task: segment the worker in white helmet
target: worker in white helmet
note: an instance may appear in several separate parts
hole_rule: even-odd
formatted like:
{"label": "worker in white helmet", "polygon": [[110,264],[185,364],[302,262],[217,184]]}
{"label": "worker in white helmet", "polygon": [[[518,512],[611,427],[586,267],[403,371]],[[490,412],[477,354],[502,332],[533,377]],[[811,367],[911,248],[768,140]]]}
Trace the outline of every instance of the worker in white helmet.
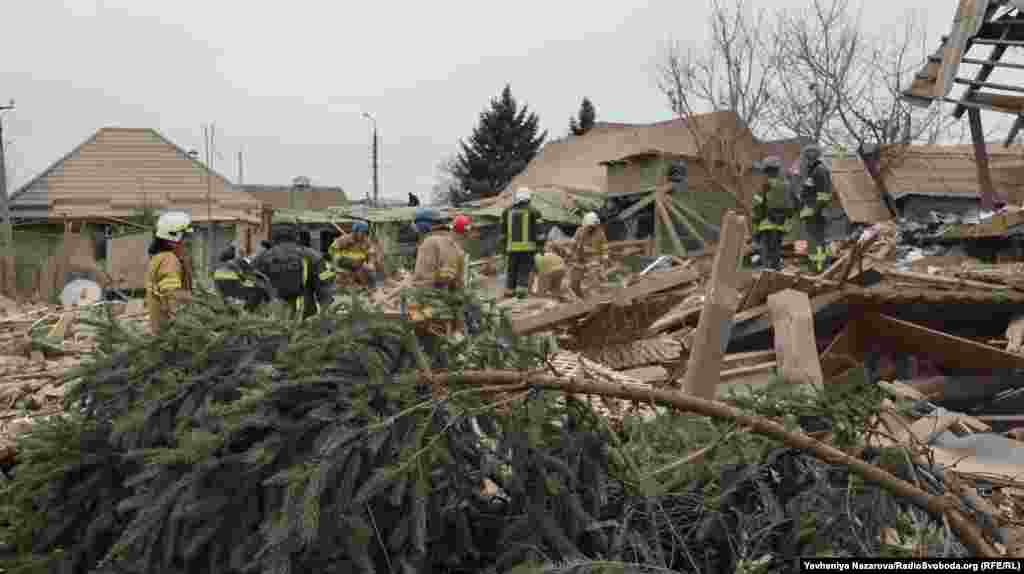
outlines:
{"label": "worker in white helmet", "polygon": [[583,217],[582,224],[577,230],[573,238],[573,243],[571,255],[570,288],[573,293],[581,299],[585,298],[582,283],[589,276],[601,276],[609,261],[608,241],[599,217],[595,212],[588,212]]}
{"label": "worker in white helmet", "polygon": [[522,298],[527,296],[535,255],[538,251],[542,251],[543,237],[541,230],[542,217],[539,211],[530,204],[532,194],[528,188],[520,188],[514,193],[513,204],[503,212],[501,218],[501,229],[504,236],[498,250],[506,255],[506,293]]}
{"label": "worker in white helmet", "polygon": [[146,277],[146,306],[149,316],[151,330],[154,335],[159,334],[173,317],[177,307],[190,296],[192,289],[192,280],[191,265],[185,251],[185,239],[192,231],[190,215],[183,212],[172,212],[161,215],[157,222],[154,240],[149,249],[150,260]]}

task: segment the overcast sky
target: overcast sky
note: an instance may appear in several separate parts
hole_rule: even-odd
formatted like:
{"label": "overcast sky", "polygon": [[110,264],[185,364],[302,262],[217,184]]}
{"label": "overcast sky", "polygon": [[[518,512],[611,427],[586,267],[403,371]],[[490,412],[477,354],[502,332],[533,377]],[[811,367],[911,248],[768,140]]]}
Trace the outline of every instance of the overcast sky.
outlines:
{"label": "overcast sky", "polygon": [[[317,184],[343,186],[351,197],[362,197],[371,189],[370,124],[360,113],[375,114],[382,140],[382,190],[386,197],[403,197],[410,191],[428,196],[439,158],[456,150],[457,139],[468,136],[486,105],[509,82],[516,97],[536,111],[552,136],[561,137],[584,95],[595,101],[599,120],[640,123],[669,119],[670,113],[655,84],[653,70],[659,42],[673,37],[700,46],[707,18],[706,0],[669,0],[600,2],[571,0],[467,1],[376,0],[372,2],[188,0],[21,0],[14,11],[5,11],[0,42],[0,103],[14,97],[18,109],[3,116],[13,190],[104,126],[153,127],[186,149],[203,149],[202,123],[216,121],[219,158],[213,166],[234,181],[237,177],[237,152],[244,151],[245,183],[287,184],[296,175],[307,175]],[[949,31],[958,0],[886,0],[868,0],[863,18],[870,29],[897,25],[908,11],[925,14],[930,47]],[[759,0],[758,7],[801,6],[810,0]]]}

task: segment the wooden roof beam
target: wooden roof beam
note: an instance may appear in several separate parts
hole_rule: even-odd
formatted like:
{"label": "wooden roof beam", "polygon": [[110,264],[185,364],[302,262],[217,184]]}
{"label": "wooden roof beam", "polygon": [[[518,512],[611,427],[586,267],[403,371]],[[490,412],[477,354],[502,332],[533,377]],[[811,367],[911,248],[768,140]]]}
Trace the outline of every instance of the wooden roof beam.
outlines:
{"label": "wooden roof beam", "polygon": [[1003,68],[1020,70],[1024,70],[1024,64],[979,59],[966,57],[961,59],[961,63],[966,64],[970,64],[984,66],[992,66],[998,68]]}
{"label": "wooden roof beam", "polygon": [[1021,128],[1024,127],[1024,115],[1018,115],[1006,138],[1004,142],[1004,147],[1009,147],[1013,142],[1016,138]]}
{"label": "wooden roof beam", "polygon": [[[994,65],[983,65],[977,72],[974,79],[975,82],[985,82],[994,69]],[[988,59],[993,62],[998,62],[1006,51],[1007,46],[1003,45],[998,45],[993,48]],[[978,86],[972,85],[967,88],[962,96],[962,100],[968,100],[978,91]],[[967,107],[958,104],[953,113],[954,118],[961,119]]]}
{"label": "wooden roof beam", "polygon": [[981,81],[970,80],[958,77],[954,79],[954,83],[971,86],[977,88],[988,88],[998,90],[1018,92],[1024,92],[1024,87]]}

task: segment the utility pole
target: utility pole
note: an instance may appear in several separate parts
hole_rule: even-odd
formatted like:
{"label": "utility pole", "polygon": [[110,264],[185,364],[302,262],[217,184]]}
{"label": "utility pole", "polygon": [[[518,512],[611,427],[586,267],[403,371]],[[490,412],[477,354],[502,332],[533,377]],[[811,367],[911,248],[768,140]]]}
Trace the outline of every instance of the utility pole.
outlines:
{"label": "utility pole", "polygon": [[238,185],[242,185],[244,181],[243,178],[243,152],[239,149],[238,156]]}
{"label": "utility pole", "polygon": [[13,258],[14,254],[13,247],[13,226],[10,211],[7,189],[2,116],[4,111],[13,110],[15,106],[13,98],[7,106],[0,106],[0,214],[3,218],[4,231],[3,250],[0,254],[4,280],[5,284],[1,286],[7,294],[13,296],[13,291],[15,284]]}
{"label": "utility pole", "polygon": [[373,204],[375,207],[379,206],[379,176],[378,153],[378,137],[377,124],[375,116],[365,112],[361,115],[371,121],[373,126],[372,157],[373,191]]}
{"label": "utility pole", "polygon": [[207,158],[205,171],[207,183],[207,225],[205,257],[206,270],[208,276],[213,266],[213,232],[212,209],[212,176],[211,172],[212,166],[213,156],[214,134],[215,126],[212,122],[208,127],[204,127],[204,133],[206,142],[206,154]]}

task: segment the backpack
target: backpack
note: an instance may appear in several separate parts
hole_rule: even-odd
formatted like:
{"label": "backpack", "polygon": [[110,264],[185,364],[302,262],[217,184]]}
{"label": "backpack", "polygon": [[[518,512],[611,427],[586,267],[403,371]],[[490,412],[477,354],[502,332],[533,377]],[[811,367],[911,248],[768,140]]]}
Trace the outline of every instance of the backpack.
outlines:
{"label": "backpack", "polygon": [[[261,254],[254,263],[257,270],[266,275],[280,298],[289,299],[305,295],[305,286],[303,268],[303,260],[309,257],[297,244],[279,244]],[[315,278],[315,265],[310,265],[308,272]]]}

